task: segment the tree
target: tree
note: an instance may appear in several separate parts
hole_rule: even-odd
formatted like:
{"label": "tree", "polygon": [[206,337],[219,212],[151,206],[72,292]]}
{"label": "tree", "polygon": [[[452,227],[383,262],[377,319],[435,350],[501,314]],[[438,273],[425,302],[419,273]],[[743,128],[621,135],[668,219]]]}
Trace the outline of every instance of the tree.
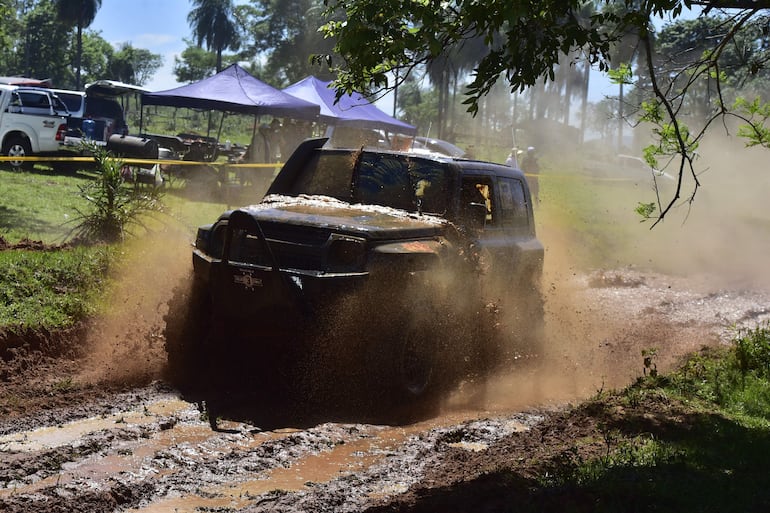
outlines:
{"label": "tree", "polygon": [[280,87],[300,80],[311,74],[325,81],[335,77],[328,69],[312,62],[310,58],[314,53],[323,53],[333,56],[334,40],[326,38],[318,31],[324,20],[321,16],[323,5],[322,0],[252,0],[252,5],[240,6],[237,12],[243,26],[247,28],[244,35],[250,41],[244,54],[250,58],[260,57],[264,62],[263,71],[273,85]]}
{"label": "tree", "polygon": [[191,83],[196,82],[213,75],[216,71],[216,56],[213,52],[207,51],[193,44],[190,40],[185,40],[188,46],[182,53],[181,57],[175,57],[175,61],[173,71],[178,81],[184,83]]}
{"label": "tree", "polygon": [[76,42],[77,46],[75,63],[76,69],[75,88],[79,89],[81,85],[81,69],[83,29],[91,25],[95,18],[96,14],[101,6],[101,0],[56,0],[57,12],[57,19],[62,22],[71,26],[75,26],[77,30],[76,37]]}
{"label": "tree", "polygon": [[[114,50],[111,44],[107,41],[97,32],[89,31],[84,31],[82,41],[81,78],[83,84],[87,84],[110,76],[109,68],[110,62],[113,58]],[[74,86],[74,77],[71,77],[70,82],[59,84],[63,87],[67,87]]]}
{"label": "tree", "polygon": [[193,31],[198,47],[205,43],[208,50],[213,50],[216,54],[216,72],[222,71],[222,53],[227,49],[236,51],[240,48],[241,40],[239,30],[234,20],[234,12],[232,0],[193,0],[194,7],[188,15],[188,22]]}
{"label": "tree", "polygon": [[120,81],[141,86],[147,83],[155,72],[162,66],[162,57],[158,54],[153,54],[148,50],[135,48],[129,43],[122,43],[110,60],[109,65],[109,69],[111,76]]}
{"label": "tree", "polygon": [[[487,94],[498,80],[504,79],[512,93],[545,81],[553,81],[562,55],[578,50],[580,55],[599,71],[606,71],[620,64],[612,61],[613,48],[627,34],[636,34],[642,50],[654,100],[643,105],[640,120],[653,125],[657,142],[644,151],[649,163],[656,164],[659,157],[670,158],[669,163],[678,167],[677,187],[672,197],[660,203],[653,226],[681,199],[684,178],[689,175],[693,184],[688,198],[691,202],[699,186],[695,162],[698,144],[713,121],[730,115],[746,124],[741,134],[750,134],[752,143],[770,146],[770,130],[763,124],[770,119],[770,109],[762,102],[743,101],[730,106],[722,92],[721,60],[730,44],[770,7],[770,0],[601,0],[598,4],[601,9],[587,20],[579,15],[584,0],[490,0],[480,3],[476,0],[451,0],[441,3],[404,0],[326,0],[327,17],[335,16],[342,19],[328,21],[321,30],[337,40],[336,51],[344,60],[344,66],[337,66],[336,88],[339,95],[366,88],[393,89],[393,77],[404,77],[417,66],[444,58],[459,43],[474,38],[482,38],[489,48],[476,67],[464,101],[472,114],[478,112],[481,97]],[[653,60],[655,43],[650,22],[655,17],[678,18],[684,7],[702,5],[708,10],[725,8],[736,9],[728,17],[731,21],[720,38],[713,41],[710,49],[680,72],[688,79],[679,88],[666,88],[657,80]],[[697,130],[684,123],[681,109],[691,87],[705,76],[715,76],[714,106],[710,116]],[[314,59],[332,64],[329,57],[320,53]],[[753,67],[762,68],[765,61],[755,61]]]}
{"label": "tree", "polygon": [[50,0],[39,1],[30,11],[23,11],[22,25],[23,29],[16,41],[17,55],[12,65],[11,74],[18,74],[22,73],[29,77],[50,79],[53,84],[69,83],[71,78],[71,70],[68,65],[69,59],[69,28],[56,21],[56,5]]}

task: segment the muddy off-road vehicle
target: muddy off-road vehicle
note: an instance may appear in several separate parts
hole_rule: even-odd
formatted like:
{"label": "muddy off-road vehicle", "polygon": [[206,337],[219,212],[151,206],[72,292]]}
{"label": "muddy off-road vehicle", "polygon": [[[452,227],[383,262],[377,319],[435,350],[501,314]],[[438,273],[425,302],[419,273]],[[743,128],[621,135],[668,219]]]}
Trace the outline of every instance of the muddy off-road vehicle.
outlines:
{"label": "muddy off-road vehicle", "polygon": [[536,340],[543,312],[539,286],[544,250],[536,237],[530,193],[522,171],[499,164],[434,155],[375,150],[326,148],[324,138],[304,141],[284,165],[260,203],[223,213],[214,224],[199,227],[193,251],[193,275],[185,291],[180,289],[167,317],[166,344],[172,376],[197,380],[214,379],[210,367],[241,369],[244,361],[255,365],[252,373],[295,382],[305,380],[315,386],[363,392],[384,406],[432,396],[470,375],[487,370]]}

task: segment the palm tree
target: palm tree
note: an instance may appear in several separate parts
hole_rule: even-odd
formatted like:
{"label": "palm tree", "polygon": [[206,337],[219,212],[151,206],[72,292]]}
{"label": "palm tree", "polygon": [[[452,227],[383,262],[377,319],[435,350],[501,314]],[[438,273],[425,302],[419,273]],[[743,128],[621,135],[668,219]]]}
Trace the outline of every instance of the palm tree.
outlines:
{"label": "palm tree", "polygon": [[75,82],[75,89],[80,89],[81,85],[82,36],[83,29],[91,25],[95,18],[96,14],[101,6],[102,0],[56,0],[57,14],[57,19],[62,22],[69,25],[74,25],[77,29],[76,79]]}
{"label": "palm tree", "polygon": [[222,71],[222,52],[227,49],[236,50],[240,47],[241,40],[238,28],[234,20],[234,9],[232,0],[193,0],[193,8],[188,15],[188,22],[194,33],[198,47],[205,42],[207,49],[216,51],[216,72]]}

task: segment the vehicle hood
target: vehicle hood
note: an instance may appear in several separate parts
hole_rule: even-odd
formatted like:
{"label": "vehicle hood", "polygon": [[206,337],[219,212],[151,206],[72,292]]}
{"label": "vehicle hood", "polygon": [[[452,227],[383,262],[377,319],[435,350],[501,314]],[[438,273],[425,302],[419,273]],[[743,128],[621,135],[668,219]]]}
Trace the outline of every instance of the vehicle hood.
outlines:
{"label": "vehicle hood", "polygon": [[309,196],[303,195],[296,197],[269,195],[261,203],[241,208],[241,210],[250,214],[260,222],[281,223],[322,228],[361,236],[371,239],[380,239],[432,237],[444,233],[450,223],[439,216],[413,213],[402,210],[376,205],[350,204],[327,196]]}

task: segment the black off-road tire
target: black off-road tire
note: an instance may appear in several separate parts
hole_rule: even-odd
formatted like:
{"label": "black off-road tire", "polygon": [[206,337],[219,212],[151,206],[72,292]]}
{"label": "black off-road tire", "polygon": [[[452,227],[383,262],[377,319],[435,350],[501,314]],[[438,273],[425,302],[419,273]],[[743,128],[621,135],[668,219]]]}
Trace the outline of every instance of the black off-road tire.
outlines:
{"label": "black off-road tire", "polygon": [[[31,146],[29,142],[26,138],[19,136],[10,136],[4,143],[2,149],[2,153],[4,156],[15,157],[22,157],[31,156]],[[8,161],[5,163],[15,170],[27,170],[33,168],[33,163],[28,161]]]}
{"label": "black off-road tire", "polygon": [[183,389],[203,381],[206,368],[206,342],[211,330],[212,314],[210,296],[206,287],[191,276],[188,281],[176,287],[172,298],[169,303],[168,312],[164,318],[165,322],[164,336],[167,355],[167,374],[172,383]]}
{"label": "black off-road tire", "polygon": [[438,371],[437,366],[436,343],[426,326],[413,325],[405,327],[390,349],[389,362],[392,380],[392,393],[396,402],[414,402],[430,394],[437,383],[436,380]]}
{"label": "black off-road tire", "polygon": [[[367,365],[369,372],[367,387],[376,407],[375,413],[385,422],[405,423],[428,418],[436,414],[451,386],[451,382],[447,380],[448,363],[443,336],[445,331],[437,320],[438,316],[433,305],[419,299],[423,296],[411,296],[407,294],[390,302],[393,312],[377,320],[377,326],[372,328],[372,337]],[[411,300],[404,301],[405,296]],[[408,289],[398,287],[403,291]]]}

